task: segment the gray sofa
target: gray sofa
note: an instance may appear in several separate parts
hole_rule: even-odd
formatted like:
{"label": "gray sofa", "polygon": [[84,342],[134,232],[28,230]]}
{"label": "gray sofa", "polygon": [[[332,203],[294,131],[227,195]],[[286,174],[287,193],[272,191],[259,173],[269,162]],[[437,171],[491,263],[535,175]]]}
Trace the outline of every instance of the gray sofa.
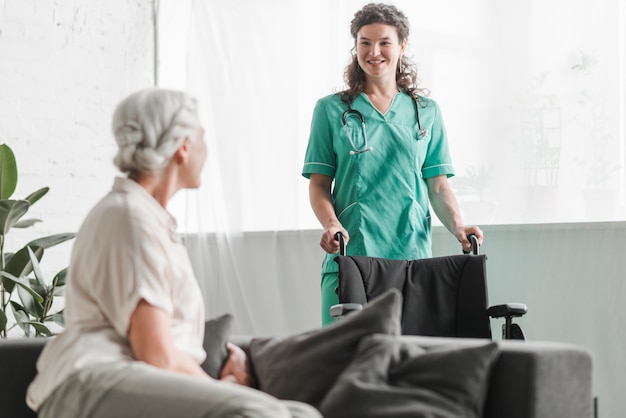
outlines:
{"label": "gray sofa", "polygon": [[[500,355],[491,369],[484,412],[485,418],[588,418],[594,416],[592,380],[592,360],[591,353],[582,347],[560,343],[509,341],[499,341]],[[400,338],[426,348],[430,348],[443,345],[466,346],[474,346],[485,343],[480,340],[404,336]]]}
{"label": "gray sofa", "polygon": [[[490,418],[589,418],[593,416],[592,388],[592,357],[586,349],[574,345],[554,343],[502,341],[498,345],[498,356],[490,370],[483,416]],[[45,343],[45,339],[6,339],[0,341],[0,418],[36,417],[24,403],[26,387],[35,374],[35,362]],[[427,349],[475,347],[486,344],[484,340],[402,336],[394,336],[401,343]],[[250,341],[243,337],[232,337],[233,341],[245,347]]]}

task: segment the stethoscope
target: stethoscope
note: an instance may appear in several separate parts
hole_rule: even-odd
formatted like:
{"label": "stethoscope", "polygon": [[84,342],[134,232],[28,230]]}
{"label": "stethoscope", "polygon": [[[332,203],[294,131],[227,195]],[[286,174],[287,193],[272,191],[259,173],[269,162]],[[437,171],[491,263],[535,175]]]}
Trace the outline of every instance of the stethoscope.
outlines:
{"label": "stethoscope", "polygon": [[[349,100],[342,100],[346,103],[348,108],[342,113],[342,123],[351,145],[352,149],[348,154],[352,155],[364,153],[368,151],[373,151],[372,147],[368,145],[367,133],[363,114],[359,111],[352,108]],[[363,144],[364,144],[362,148],[358,148],[351,135],[347,126],[347,120],[349,116],[357,117],[362,126]],[[428,134],[428,129],[422,129],[421,125],[418,105],[417,100],[413,100],[415,107],[416,114],[419,133],[419,140]]]}

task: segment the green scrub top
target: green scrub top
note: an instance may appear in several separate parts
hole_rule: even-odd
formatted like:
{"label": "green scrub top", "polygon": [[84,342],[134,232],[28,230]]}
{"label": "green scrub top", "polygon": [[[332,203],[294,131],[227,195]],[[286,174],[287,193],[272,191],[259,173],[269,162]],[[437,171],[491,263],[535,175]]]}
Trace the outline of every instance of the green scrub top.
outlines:
{"label": "green scrub top", "polygon": [[[420,137],[414,99],[400,91],[394,98],[388,111],[382,115],[363,92],[350,105],[364,116],[367,138],[371,151],[351,154],[354,149],[342,122],[342,116],[348,105],[336,93],[318,100],[314,110],[302,175],[308,179],[312,173],[324,174],[334,179],[332,194],[335,211],[339,220],[351,237],[346,249],[346,254],[395,259],[415,259],[431,257],[431,219],[426,178],[442,175],[454,176],[445,128],[438,105],[433,100],[421,97],[418,103],[421,128],[428,131]],[[357,116],[347,116],[348,130],[357,149],[365,149],[362,125]],[[337,272],[339,267],[333,260],[335,255],[326,253],[321,272]]]}

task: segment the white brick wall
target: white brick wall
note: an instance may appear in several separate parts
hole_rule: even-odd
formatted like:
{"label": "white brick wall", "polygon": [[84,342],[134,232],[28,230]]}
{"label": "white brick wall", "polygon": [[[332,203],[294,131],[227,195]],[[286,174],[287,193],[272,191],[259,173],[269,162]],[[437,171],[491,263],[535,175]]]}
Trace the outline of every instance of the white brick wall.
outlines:
{"label": "white brick wall", "polygon": [[[55,233],[76,231],[87,212],[109,188],[117,172],[112,163],[115,147],[110,130],[110,121],[114,107],[120,99],[130,92],[153,85],[153,43],[152,0],[0,0],[0,143],[7,143],[15,151],[20,177],[14,198],[22,198],[40,187],[49,186],[51,191],[31,208],[29,214],[44,221],[27,230],[12,230],[5,249],[13,251],[32,239]],[[68,264],[71,242],[47,251],[42,264],[44,271],[54,273]]]}

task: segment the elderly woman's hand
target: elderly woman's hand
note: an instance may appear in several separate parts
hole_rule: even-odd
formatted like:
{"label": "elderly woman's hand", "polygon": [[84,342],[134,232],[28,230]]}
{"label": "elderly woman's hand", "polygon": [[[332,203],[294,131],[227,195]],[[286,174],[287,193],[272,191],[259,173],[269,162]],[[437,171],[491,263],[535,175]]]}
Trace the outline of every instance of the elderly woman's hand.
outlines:
{"label": "elderly woman's hand", "polygon": [[220,380],[236,383],[246,386],[251,386],[252,380],[250,376],[248,360],[246,353],[239,347],[229,342],[227,343],[227,347],[229,354],[228,358],[220,374]]}

